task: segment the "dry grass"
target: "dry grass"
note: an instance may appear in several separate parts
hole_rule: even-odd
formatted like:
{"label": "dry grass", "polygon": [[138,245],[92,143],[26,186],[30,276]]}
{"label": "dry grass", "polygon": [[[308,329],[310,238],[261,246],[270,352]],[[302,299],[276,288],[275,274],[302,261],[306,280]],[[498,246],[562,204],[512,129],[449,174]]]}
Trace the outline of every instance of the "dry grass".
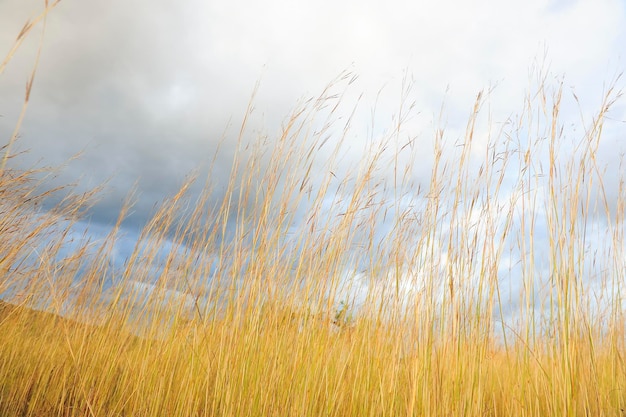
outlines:
{"label": "dry grass", "polygon": [[[595,118],[583,125],[577,136],[567,133],[560,118],[562,89],[545,84],[546,75],[538,71],[518,116],[496,130],[486,110],[490,92],[479,93],[463,137],[450,142],[443,127],[435,126],[432,154],[423,154],[401,128],[413,107],[403,103],[397,122],[385,137],[371,139],[358,163],[351,165],[342,160],[351,123],[338,130],[335,90],[351,83],[350,75],[338,78],[324,93],[295,110],[278,138],[247,143],[244,119],[229,184],[216,201],[210,176],[200,197],[191,201],[187,194],[193,179],[184,184],[179,193],[163,203],[144,230],[122,271],[113,269],[108,261],[126,208],[110,235],[98,246],[81,244],[68,254],[65,249],[73,226],[93,201],[93,194],[68,196],[54,210],[42,211],[38,204],[52,191],[41,194],[38,172],[10,170],[6,165],[15,136],[8,141],[0,173],[0,291],[6,300],[0,304],[0,414],[19,416],[207,416],[211,415],[378,416],[511,416],[621,416],[625,414],[624,319],[622,312],[624,190],[605,191],[597,152],[606,116],[619,93],[609,88]],[[353,306],[345,270],[357,265],[368,281],[368,293]],[[413,184],[413,169],[418,162],[432,166],[428,184]],[[512,281],[519,286],[512,297],[505,289]]]}

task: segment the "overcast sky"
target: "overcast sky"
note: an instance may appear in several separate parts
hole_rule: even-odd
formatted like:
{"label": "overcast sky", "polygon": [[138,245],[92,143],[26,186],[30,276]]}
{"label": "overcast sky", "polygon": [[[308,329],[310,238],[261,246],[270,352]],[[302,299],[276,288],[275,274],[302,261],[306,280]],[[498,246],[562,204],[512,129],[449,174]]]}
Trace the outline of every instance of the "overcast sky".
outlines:
{"label": "overcast sky", "polygon": [[[445,100],[449,128],[463,130],[476,92],[497,84],[495,104],[500,121],[521,107],[532,61],[545,59],[552,75],[565,75],[566,86],[573,86],[583,105],[595,110],[602,95],[602,86],[625,67],[626,31],[624,3],[620,0],[442,1],[310,1],[220,2],[200,0],[173,2],[156,0],[114,0],[106,2],[65,0],[49,15],[44,47],[29,111],[21,130],[20,149],[29,149],[29,158],[57,165],[81,150],[86,154],[67,169],[62,180],[81,178],[88,187],[112,176],[112,198],[119,200],[137,180],[147,207],[177,188],[184,174],[212,156],[225,131],[232,145],[256,81],[261,82],[255,105],[259,113],[257,129],[275,133],[299,99],[316,95],[344,69],[360,76],[347,102],[363,92],[366,109],[381,88],[385,88],[377,108],[377,125],[385,126],[399,106],[402,75],[406,70],[415,82],[411,99],[424,117],[423,133],[417,125],[415,133],[425,141],[432,141],[426,126]],[[10,135],[23,99],[25,85],[39,38],[35,30],[0,78],[0,131],[5,139]],[[0,5],[0,52],[5,55],[23,24],[43,7],[42,0],[4,0]],[[357,129],[366,129],[369,113],[364,112]]]}
{"label": "overcast sky", "polygon": [[[344,99],[346,113],[364,95],[350,141],[363,141],[372,123],[384,130],[400,107],[402,80],[407,73],[413,84],[409,101],[415,102],[416,115],[409,125],[410,133],[425,144],[432,142],[433,120],[444,102],[448,134],[461,137],[477,92],[495,85],[491,108],[496,122],[502,122],[522,107],[531,67],[543,62],[552,79],[564,79],[565,91],[570,96],[563,119],[577,121],[581,112],[572,104],[571,91],[579,98],[583,113],[597,111],[605,84],[626,68],[626,4],[621,0],[419,0],[413,1],[327,0],[305,1],[119,0],[65,0],[49,15],[41,59],[27,116],[22,126],[17,149],[29,152],[13,163],[25,167],[35,163],[58,165],[82,150],[82,157],[69,163],[57,180],[60,184],[79,180],[84,189],[110,179],[101,204],[92,212],[91,223],[104,225],[114,220],[123,199],[136,183],[138,199],[129,229],[140,227],[155,203],[175,192],[189,171],[210,161],[219,142],[224,136],[223,155],[233,155],[239,126],[256,83],[260,81],[250,132],[263,131],[276,136],[285,118],[300,100],[315,96],[345,69],[358,76]],[[40,31],[34,30],[0,77],[0,139],[5,142],[10,137],[22,104],[26,80],[34,62]],[[0,59],[6,55],[24,23],[43,9],[42,0],[1,0],[0,5]],[[616,129],[609,130],[599,152],[610,169],[615,169],[623,135]],[[620,102],[612,116],[617,120],[626,120],[626,109]],[[228,174],[228,158],[219,159],[217,173]],[[374,116],[369,112],[382,88]],[[415,176],[427,176],[427,171],[417,170]]]}

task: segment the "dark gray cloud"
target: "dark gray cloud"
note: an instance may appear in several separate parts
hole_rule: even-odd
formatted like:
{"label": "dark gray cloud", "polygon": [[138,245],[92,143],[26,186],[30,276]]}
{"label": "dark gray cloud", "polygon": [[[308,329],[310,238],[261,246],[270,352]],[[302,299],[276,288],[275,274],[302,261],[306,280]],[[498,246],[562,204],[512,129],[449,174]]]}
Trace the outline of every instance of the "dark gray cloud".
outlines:
{"label": "dark gray cloud", "polygon": [[[57,180],[60,184],[80,181],[81,189],[87,189],[109,178],[107,192],[93,213],[94,221],[110,221],[115,218],[122,200],[136,182],[140,197],[135,210],[142,221],[153,204],[177,191],[188,172],[212,159],[230,116],[237,122],[243,117],[246,102],[237,92],[242,90],[232,79],[220,80],[231,74],[216,74],[212,69],[198,64],[189,53],[189,40],[185,39],[185,8],[165,7],[157,2],[138,1],[133,3],[63,2],[50,14],[43,52],[27,116],[23,124],[17,148],[29,152],[16,163],[28,164],[37,159],[52,165],[62,164],[77,153],[83,151],[81,158],[69,163]],[[33,32],[3,76],[0,97],[2,132],[5,139],[12,128],[23,97],[24,81],[33,60],[32,51],[38,38]],[[26,20],[17,3],[8,15],[3,14],[4,21]],[[229,172],[227,159],[220,159],[216,173],[225,175]],[[220,89],[206,89],[207,83]],[[250,94],[253,85],[248,85],[246,94]],[[226,157],[233,154],[227,145]],[[31,9],[22,2],[22,10]],[[237,96],[237,104],[231,100]]]}

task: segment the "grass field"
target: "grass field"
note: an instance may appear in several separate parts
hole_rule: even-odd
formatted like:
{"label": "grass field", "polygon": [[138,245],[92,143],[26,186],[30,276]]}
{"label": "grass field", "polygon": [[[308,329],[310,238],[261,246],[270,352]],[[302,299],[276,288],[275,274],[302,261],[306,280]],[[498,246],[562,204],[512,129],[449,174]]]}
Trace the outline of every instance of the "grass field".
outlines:
{"label": "grass field", "polygon": [[[401,107],[398,118],[382,137],[364,141],[362,156],[352,165],[341,159],[349,146],[350,124],[336,115],[337,91],[350,85],[350,76],[339,77],[322,95],[295,108],[279,137],[250,140],[244,119],[228,185],[219,189],[210,174],[199,197],[188,192],[196,180],[191,176],[178,193],[162,203],[144,228],[133,252],[120,270],[109,261],[130,203],[120,212],[118,224],[104,241],[74,244],[67,250],[73,228],[94,202],[99,190],[81,194],[46,188],[49,170],[17,170],[10,165],[16,134],[6,142],[0,174],[0,346],[0,416],[626,416],[625,324],[623,311],[624,271],[624,178],[606,183],[597,155],[608,114],[621,93],[608,87],[596,114],[572,131],[561,118],[563,86],[538,69],[516,116],[501,125],[494,124],[488,111],[489,91],[478,94],[463,137],[451,137],[436,122],[427,148],[416,147],[401,128],[412,106]],[[425,163],[431,171],[426,184],[415,183],[414,170]],[[69,195],[50,210],[40,208],[51,195]]]}

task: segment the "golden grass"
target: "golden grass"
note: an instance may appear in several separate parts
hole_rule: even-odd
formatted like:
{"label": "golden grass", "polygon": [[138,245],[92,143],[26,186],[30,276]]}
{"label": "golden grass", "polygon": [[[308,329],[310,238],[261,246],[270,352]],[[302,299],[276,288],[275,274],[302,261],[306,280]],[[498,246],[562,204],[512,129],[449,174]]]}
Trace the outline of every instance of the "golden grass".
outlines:
{"label": "golden grass", "polygon": [[[443,128],[435,125],[432,154],[423,153],[401,128],[413,106],[403,104],[396,123],[384,138],[370,138],[361,159],[353,166],[343,160],[351,121],[338,130],[336,89],[351,84],[351,75],[342,76],[316,99],[304,103],[287,119],[281,137],[248,142],[244,119],[229,184],[217,200],[210,175],[201,195],[193,201],[186,195],[195,178],[188,179],[178,194],[163,203],[144,230],[123,269],[114,269],[108,261],[128,206],[121,211],[118,223],[103,243],[77,245],[68,255],[65,249],[73,227],[98,192],[69,196],[52,210],[42,211],[37,205],[56,190],[41,193],[41,172],[12,170],[6,166],[15,137],[9,138],[0,171],[0,291],[6,300],[0,303],[0,415],[25,416],[320,416],[575,416],[621,416],[625,414],[624,320],[622,310],[624,189],[607,192],[596,156],[606,115],[620,94],[609,87],[597,115],[577,135],[562,129],[560,85],[551,93],[540,70],[519,114],[496,130],[484,107],[490,92],[478,94],[464,137],[450,142]],[[357,264],[369,281],[367,296],[353,307],[345,272]],[[432,167],[428,185],[413,184],[413,170],[419,162]],[[520,282],[517,298],[506,298],[503,288],[513,279]],[[508,261],[517,272],[509,277],[501,271]],[[514,302],[517,316],[507,316],[505,309]],[[590,242],[601,242],[604,247],[588,249]],[[545,248],[536,239],[546,236]],[[536,260],[544,255],[547,267]]]}

